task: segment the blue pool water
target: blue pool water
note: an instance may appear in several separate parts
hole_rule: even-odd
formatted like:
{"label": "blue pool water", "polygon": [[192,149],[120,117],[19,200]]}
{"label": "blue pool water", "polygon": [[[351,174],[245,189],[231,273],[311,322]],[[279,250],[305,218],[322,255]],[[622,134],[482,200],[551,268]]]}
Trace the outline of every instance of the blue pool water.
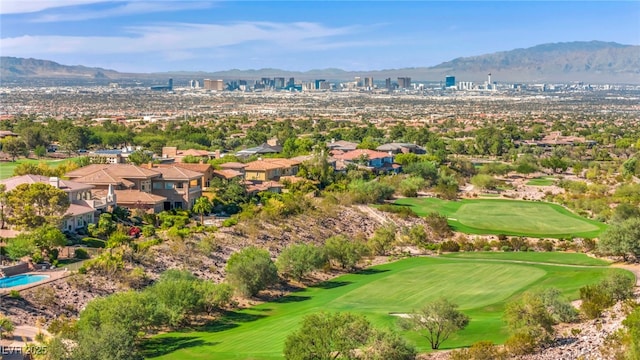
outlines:
{"label": "blue pool water", "polygon": [[50,277],[46,275],[36,275],[24,274],[20,275],[12,276],[0,279],[0,288],[7,288],[17,286],[25,285],[40,281]]}

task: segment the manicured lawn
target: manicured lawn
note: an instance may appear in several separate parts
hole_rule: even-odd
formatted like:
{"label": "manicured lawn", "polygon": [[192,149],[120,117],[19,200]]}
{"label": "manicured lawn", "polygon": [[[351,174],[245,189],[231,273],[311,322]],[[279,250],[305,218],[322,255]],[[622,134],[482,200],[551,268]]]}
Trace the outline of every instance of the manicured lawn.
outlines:
{"label": "manicured lawn", "polygon": [[[342,276],[320,286],[309,288],[273,302],[264,304],[245,310],[229,313],[221,319],[203,328],[159,335],[145,342],[145,358],[165,359],[281,359],[284,341],[287,335],[296,329],[304,315],[320,311],[348,311],[362,313],[377,326],[397,329],[397,319],[389,313],[407,313],[427,302],[443,296],[459,304],[461,310],[471,317],[470,325],[444,343],[444,348],[467,346],[479,340],[490,340],[500,344],[507,338],[507,331],[502,319],[502,313],[506,302],[529,289],[556,287],[572,300],[578,297],[578,290],[581,286],[599,281],[608,272],[625,270],[618,269],[521,264],[502,262],[474,261],[451,258],[438,258],[416,257],[370,268],[362,273]],[[429,351],[427,342],[414,332],[400,332],[423,352]]]}
{"label": "manicured lawn", "polygon": [[471,234],[500,234],[522,236],[560,238],[573,236],[590,237],[596,237],[606,228],[605,224],[581,217],[558,205],[542,202],[521,201],[504,199],[467,199],[456,201],[450,201],[433,198],[405,198],[396,200],[395,204],[409,206],[419,215],[424,216],[434,211],[446,215],[449,219],[449,224],[454,230]]}
{"label": "manicured lawn", "polygon": [[551,177],[539,177],[532,179],[527,182],[526,185],[535,186],[549,186],[554,184],[555,182],[555,178]]}
{"label": "manicured lawn", "polygon": [[5,179],[13,176],[14,169],[20,164],[25,163],[32,163],[37,165],[41,162],[45,163],[50,166],[55,168],[57,166],[65,162],[66,161],[75,159],[76,158],[60,159],[38,159],[40,160],[32,159],[23,159],[25,158],[14,161],[16,162],[0,162],[0,179]]}
{"label": "manicured lawn", "polygon": [[575,265],[590,266],[607,266],[611,262],[601,259],[594,258],[580,253],[548,252],[462,252],[460,253],[451,253],[443,255],[443,257],[454,258],[479,259],[504,260],[526,261],[531,262]]}

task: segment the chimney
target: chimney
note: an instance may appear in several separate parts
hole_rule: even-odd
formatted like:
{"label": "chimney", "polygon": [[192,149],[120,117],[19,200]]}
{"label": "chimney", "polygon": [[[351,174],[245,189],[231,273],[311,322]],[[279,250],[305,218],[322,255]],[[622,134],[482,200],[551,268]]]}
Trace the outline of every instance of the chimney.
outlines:
{"label": "chimney", "polygon": [[50,185],[56,188],[60,188],[59,179],[58,177],[50,177],[49,180],[49,185]]}
{"label": "chimney", "polygon": [[147,168],[149,169],[153,169],[153,162],[148,162],[147,164]]}
{"label": "chimney", "polygon": [[215,150],[215,154],[214,152],[215,159],[219,159],[221,158],[220,154],[220,150]]}

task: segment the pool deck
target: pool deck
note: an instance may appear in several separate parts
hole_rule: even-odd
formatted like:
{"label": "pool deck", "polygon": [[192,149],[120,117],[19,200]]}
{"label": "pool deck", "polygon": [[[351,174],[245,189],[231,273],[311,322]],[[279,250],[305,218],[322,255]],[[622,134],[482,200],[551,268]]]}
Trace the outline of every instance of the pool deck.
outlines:
{"label": "pool deck", "polygon": [[48,276],[48,278],[33,283],[5,288],[0,288],[0,296],[4,296],[8,294],[14,290],[19,291],[23,291],[52,282],[53,282],[71,275],[73,272],[62,269],[57,269],[55,270],[45,270],[25,273],[19,275],[44,275]]}

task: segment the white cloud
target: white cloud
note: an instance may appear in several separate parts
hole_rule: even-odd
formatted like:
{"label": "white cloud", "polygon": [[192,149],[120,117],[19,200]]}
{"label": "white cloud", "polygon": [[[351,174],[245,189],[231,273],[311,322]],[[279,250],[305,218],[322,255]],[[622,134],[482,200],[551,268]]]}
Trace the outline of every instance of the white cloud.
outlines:
{"label": "white cloud", "polygon": [[351,40],[338,40],[362,29],[358,27],[327,27],[320,24],[304,22],[291,23],[255,22],[242,22],[231,24],[193,24],[187,23],[132,27],[126,28],[130,36],[71,36],[51,35],[33,36],[27,35],[2,39],[1,48],[3,55],[19,56],[48,57],[53,54],[81,54],[85,55],[157,53],[174,58],[178,57],[183,58],[192,51],[211,50],[246,44],[270,44],[281,50],[317,50],[341,47],[356,46],[366,44]]}
{"label": "white cloud", "polygon": [[0,14],[32,13],[54,8],[60,8],[70,6],[82,5],[96,3],[105,2],[105,0],[2,0],[0,3]]}
{"label": "white cloud", "polygon": [[71,11],[65,11],[43,14],[36,17],[30,21],[37,22],[80,21],[85,20],[112,17],[124,16],[136,14],[146,14],[156,12],[167,12],[185,10],[204,9],[212,7],[212,3],[207,1],[183,1],[179,2],[171,1],[157,1],[153,2],[147,1],[137,1],[133,2],[116,2],[113,7],[97,11],[89,9],[82,11],[77,10]]}

